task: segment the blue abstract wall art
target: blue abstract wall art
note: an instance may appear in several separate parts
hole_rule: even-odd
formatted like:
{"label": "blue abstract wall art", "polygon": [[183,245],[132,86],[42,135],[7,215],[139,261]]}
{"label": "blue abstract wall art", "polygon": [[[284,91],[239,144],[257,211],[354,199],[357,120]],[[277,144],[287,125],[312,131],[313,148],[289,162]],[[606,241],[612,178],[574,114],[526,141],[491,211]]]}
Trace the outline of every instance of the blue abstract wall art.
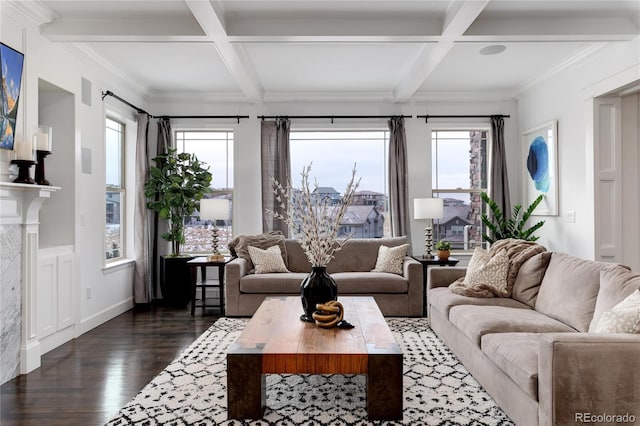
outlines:
{"label": "blue abstract wall art", "polygon": [[547,143],[544,137],[538,135],[531,143],[529,147],[529,151],[527,159],[527,168],[530,177],[533,181],[536,189],[541,192],[546,193],[549,191],[550,186],[549,163],[549,152]]}
{"label": "blue abstract wall art", "polygon": [[531,204],[540,194],[544,195],[543,200],[534,211],[533,215],[555,216],[559,214],[558,203],[558,169],[557,154],[558,150],[557,139],[557,122],[553,120],[528,129],[523,132],[523,158],[524,162],[522,172],[524,187],[524,198],[525,204]]}

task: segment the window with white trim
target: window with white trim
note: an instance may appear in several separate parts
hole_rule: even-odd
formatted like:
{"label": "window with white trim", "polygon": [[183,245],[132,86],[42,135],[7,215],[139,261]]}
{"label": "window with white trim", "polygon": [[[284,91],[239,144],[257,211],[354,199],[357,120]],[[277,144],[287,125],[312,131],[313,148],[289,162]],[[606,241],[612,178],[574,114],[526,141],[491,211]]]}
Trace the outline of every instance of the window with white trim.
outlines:
{"label": "window with white trim", "polygon": [[473,251],[475,247],[483,245],[482,238],[483,228],[481,217],[484,208],[480,193],[487,190],[488,148],[489,128],[478,126],[464,129],[447,127],[431,129],[432,162],[432,196],[444,199],[444,217],[434,221],[434,241],[447,240],[452,243],[452,250],[461,251]]}
{"label": "window with white trim", "polygon": [[[189,152],[196,155],[199,161],[206,162],[212,175],[211,192],[205,194],[205,198],[227,198],[231,205],[229,218],[217,220],[215,224],[218,229],[218,246],[221,252],[227,252],[228,244],[233,237],[232,226],[233,194],[233,187],[234,153],[233,149],[234,135],[232,130],[202,129],[198,130],[178,130],[174,132],[177,152]],[[201,221],[198,211],[193,216],[185,220],[185,244],[181,246],[181,251],[188,253],[210,253],[212,249],[212,221]]]}
{"label": "window with white trim", "polygon": [[125,124],[107,116],[105,123],[105,155],[106,177],[106,189],[105,210],[106,214],[105,227],[105,258],[108,263],[126,257],[125,248],[126,199],[125,176]]}
{"label": "window with white trim", "polygon": [[[340,200],[351,177],[351,171],[356,164],[356,178],[361,178],[360,186],[356,192],[352,205],[348,207],[339,230],[339,237],[344,237],[352,233],[354,238],[377,238],[391,235],[389,215],[387,175],[389,131],[380,129],[362,130],[292,130],[289,139],[290,145],[291,177],[293,188],[299,187],[302,169],[312,163],[310,177],[318,180],[320,196],[332,200]],[[290,230],[291,234],[295,239],[295,230]]]}

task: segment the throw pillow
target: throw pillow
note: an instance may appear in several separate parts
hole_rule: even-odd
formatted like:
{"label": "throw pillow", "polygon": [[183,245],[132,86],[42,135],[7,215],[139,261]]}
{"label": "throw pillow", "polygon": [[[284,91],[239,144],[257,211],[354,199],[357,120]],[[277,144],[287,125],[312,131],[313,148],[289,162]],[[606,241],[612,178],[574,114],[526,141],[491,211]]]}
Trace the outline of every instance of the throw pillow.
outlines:
{"label": "throw pillow", "polygon": [[637,290],[630,295],[610,310],[605,312],[600,319],[595,329],[596,333],[623,333],[640,334],[640,290]]}
{"label": "throw pillow", "polygon": [[287,254],[285,242],[285,238],[280,231],[273,231],[273,232],[255,235],[241,235],[237,237],[231,242],[229,244],[230,251],[236,255],[237,257],[245,259],[248,263],[249,271],[253,270],[254,266],[248,251],[248,246],[258,247],[256,248],[266,249],[277,244],[280,249],[281,255],[286,266],[288,267],[287,258]]}
{"label": "throw pillow", "polygon": [[265,250],[252,246],[248,246],[248,251],[252,261],[255,266],[255,273],[257,274],[281,272],[289,272],[286,267],[282,258],[279,246],[275,245]]}
{"label": "throw pillow", "polygon": [[475,247],[474,251],[467,267],[467,274],[478,269],[482,266],[488,262],[491,257],[488,251],[480,247]]}
{"label": "throw pillow", "polygon": [[480,285],[488,287],[494,291],[496,295],[502,295],[507,293],[507,276],[509,269],[509,258],[505,249],[501,250],[491,257],[488,252],[480,248],[476,248],[468,266],[464,281],[465,287],[472,287]]}
{"label": "throw pillow", "polygon": [[379,248],[375,267],[371,272],[386,272],[401,275],[403,274],[403,269],[404,259],[407,253],[409,244],[404,244],[402,245],[393,247],[389,247],[382,245]]}
{"label": "throw pillow", "polygon": [[625,267],[615,265],[604,268],[600,271],[600,283],[599,290],[597,295],[594,313],[589,328],[590,333],[594,331],[602,316],[606,311],[610,310],[636,290],[640,289],[640,273],[631,271]]}

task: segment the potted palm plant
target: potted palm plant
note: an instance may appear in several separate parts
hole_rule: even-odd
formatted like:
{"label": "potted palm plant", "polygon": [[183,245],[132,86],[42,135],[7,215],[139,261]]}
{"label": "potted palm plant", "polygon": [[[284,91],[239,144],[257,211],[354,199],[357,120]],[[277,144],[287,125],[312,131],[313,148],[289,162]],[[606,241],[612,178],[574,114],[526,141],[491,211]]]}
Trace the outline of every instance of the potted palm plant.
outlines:
{"label": "potted palm plant", "polygon": [[184,231],[184,223],[186,218],[192,215],[199,209],[200,201],[205,193],[209,192],[212,179],[212,175],[207,164],[198,160],[194,154],[184,152],[180,153],[173,149],[167,153],[159,155],[153,159],[157,166],[150,168],[150,176],[145,185],[145,194],[148,208],[158,213],[159,217],[168,221],[168,231],[162,234],[162,238],[171,243],[171,254],[161,257],[160,272],[160,281],[163,297],[167,303],[178,306],[185,306],[190,299],[189,278],[189,272],[186,262],[193,257],[181,254],[180,247],[185,242]]}

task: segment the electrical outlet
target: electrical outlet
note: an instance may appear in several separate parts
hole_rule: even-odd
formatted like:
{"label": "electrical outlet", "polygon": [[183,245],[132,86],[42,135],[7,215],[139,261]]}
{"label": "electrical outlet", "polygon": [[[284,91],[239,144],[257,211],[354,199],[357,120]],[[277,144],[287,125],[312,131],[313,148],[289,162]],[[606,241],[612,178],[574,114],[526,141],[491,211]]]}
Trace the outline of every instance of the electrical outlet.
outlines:
{"label": "electrical outlet", "polygon": [[91,287],[87,287],[86,290],[86,297],[87,299],[91,299],[92,296]]}
{"label": "electrical outlet", "polygon": [[576,221],[576,211],[571,210],[573,211],[567,211],[567,222],[570,223],[575,223]]}

